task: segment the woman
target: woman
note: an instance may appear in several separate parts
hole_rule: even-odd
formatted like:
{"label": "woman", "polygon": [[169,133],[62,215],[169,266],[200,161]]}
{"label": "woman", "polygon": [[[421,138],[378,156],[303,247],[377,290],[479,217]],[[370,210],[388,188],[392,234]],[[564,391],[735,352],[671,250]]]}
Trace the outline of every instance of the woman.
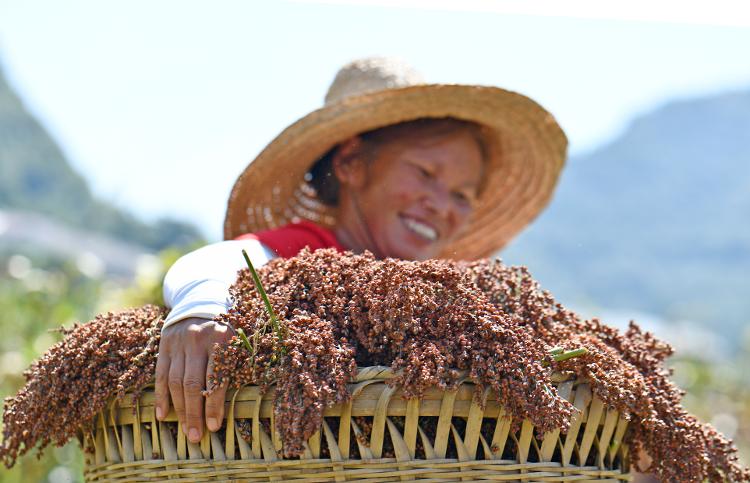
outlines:
{"label": "woman", "polygon": [[206,398],[200,395],[210,372],[209,356],[214,344],[229,341],[234,330],[211,319],[228,308],[227,290],[244,264],[240,251],[245,248],[258,266],[277,256],[292,257],[303,247],[373,252],[374,256],[419,260],[434,258],[474,259],[486,257],[500,249],[547,206],[565,159],[567,139],[551,115],[527,97],[493,87],[425,84],[412,69],[391,59],[373,58],[353,62],[340,70],[326,97],[326,105],[286,129],[244,171],[231,192],[225,223],[225,241],[205,247],[183,257],[168,271],[164,286],[165,300],[172,310],[164,323],[156,372],[157,418],[164,419],[172,403],[191,443],[200,441],[205,421],[209,430],[217,431],[222,423],[226,387],[219,388]]}

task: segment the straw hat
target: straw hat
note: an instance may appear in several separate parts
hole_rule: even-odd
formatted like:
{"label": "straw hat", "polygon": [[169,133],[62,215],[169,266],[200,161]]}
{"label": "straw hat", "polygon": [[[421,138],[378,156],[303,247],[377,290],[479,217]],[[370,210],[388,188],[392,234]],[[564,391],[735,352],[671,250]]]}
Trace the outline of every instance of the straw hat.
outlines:
{"label": "straw hat", "polygon": [[402,122],[423,118],[451,117],[475,122],[485,127],[488,134],[490,150],[484,188],[466,230],[440,255],[445,258],[474,259],[491,256],[533,220],[550,201],[566,156],[567,138],[553,116],[532,100],[520,94],[494,87],[424,83],[420,75],[405,63],[391,58],[371,58],[353,61],[339,71],[325,98],[325,105],[295,122],[274,139],[240,175],[230,194],[224,226],[224,239],[232,239],[242,234],[277,227],[287,223],[306,219],[327,227],[335,226],[336,210],[318,200],[306,174],[315,162],[337,144],[360,133]]}

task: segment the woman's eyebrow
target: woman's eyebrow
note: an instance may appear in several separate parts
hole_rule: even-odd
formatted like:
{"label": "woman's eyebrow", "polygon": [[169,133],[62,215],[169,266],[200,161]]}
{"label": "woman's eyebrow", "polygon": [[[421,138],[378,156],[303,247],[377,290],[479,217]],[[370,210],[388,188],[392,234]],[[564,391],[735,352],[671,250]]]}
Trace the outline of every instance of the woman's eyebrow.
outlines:
{"label": "woman's eyebrow", "polygon": [[[406,161],[417,161],[429,164],[431,167],[439,169],[444,169],[446,165],[455,163],[462,164],[461,161],[437,159],[429,156],[422,156],[417,153],[406,157]],[[476,183],[470,180],[466,181],[457,187],[461,189],[467,188],[474,191],[478,191],[479,185],[482,183],[480,178]]]}
{"label": "woman's eyebrow", "polygon": [[479,187],[480,183],[475,184],[473,183],[468,183],[460,186],[459,189],[464,190],[471,192],[471,195],[477,195],[479,192]]}

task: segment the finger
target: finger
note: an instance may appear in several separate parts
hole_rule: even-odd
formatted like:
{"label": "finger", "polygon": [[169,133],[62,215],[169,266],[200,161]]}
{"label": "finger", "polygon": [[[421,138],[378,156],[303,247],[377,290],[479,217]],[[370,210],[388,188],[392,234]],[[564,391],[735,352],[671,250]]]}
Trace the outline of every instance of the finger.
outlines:
{"label": "finger", "polygon": [[189,358],[187,357],[183,382],[183,386],[185,401],[186,429],[186,434],[191,442],[196,443],[200,441],[204,426],[203,417],[204,397],[202,393],[205,386],[206,369],[207,359],[205,352],[191,353]]}
{"label": "finger", "polygon": [[157,359],[155,377],[155,400],[156,416],[158,420],[163,420],[169,412],[170,398],[168,380],[170,365],[170,358],[162,348],[161,343]]}
{"label": "finger", "polygon": [[184,428],[185,422],[185,410],[183,390],[184,368],[184,354],[180,352],[171,357],[168,379],[168,385],[172,400],[173,405],[179,421]]}
{"label": "finger", "polygon": [[206,422],[208,429],[213,432],[217,431],[221,428],[224,416],[225,399],[227,388],[227,384],[223,383],[217,386],[212,386],[210,381],[214,370],[214,364],[213,357],[209,357],[206,374],[207,387],[213,391],[207,396],[205,404]]}

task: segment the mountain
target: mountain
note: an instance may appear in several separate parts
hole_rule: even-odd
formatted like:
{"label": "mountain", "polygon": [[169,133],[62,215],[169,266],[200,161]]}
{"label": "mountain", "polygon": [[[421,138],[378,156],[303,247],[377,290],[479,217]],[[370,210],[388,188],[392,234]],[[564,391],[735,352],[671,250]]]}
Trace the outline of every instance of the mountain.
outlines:
{"label": "mountain", "polygon": [[551,205],[534,224],[500,255],[510,263],[525,264],[562,303],[653,313],[671,320],[690,320],[707,324],[728,335],[750,321],[750,90],[669,103],[634,120],[623,135],[595,151],[570,159]]}
{"label": "mountain", "polygon": [[155,250],[159,250],[171,245],[189,245],[203,238],[194,226],[169,218],[162,219],[153,224],[145,223],[129,213],[93,196],[85,179],[72,168],[55,142],[41,125],[27,110],[8,84],[0,69],[0,209],[30,211],[46,215],[75,228],[113,237],[125,242]]}
{"label": "mountain", "polygon": [[59,265],[63,262],[73,263],[81,271],[92,277],[106,275],[109,280],[117,279],[128,282],[138,275],[138,267],[148,263],[153,264],[156,258],[150,249],[109,236],[73,227],[46,215],[34,212],[8,211],[0,210],[0,261],[16,254],[22,254],[35,260],[35,264],[46,269]]}

